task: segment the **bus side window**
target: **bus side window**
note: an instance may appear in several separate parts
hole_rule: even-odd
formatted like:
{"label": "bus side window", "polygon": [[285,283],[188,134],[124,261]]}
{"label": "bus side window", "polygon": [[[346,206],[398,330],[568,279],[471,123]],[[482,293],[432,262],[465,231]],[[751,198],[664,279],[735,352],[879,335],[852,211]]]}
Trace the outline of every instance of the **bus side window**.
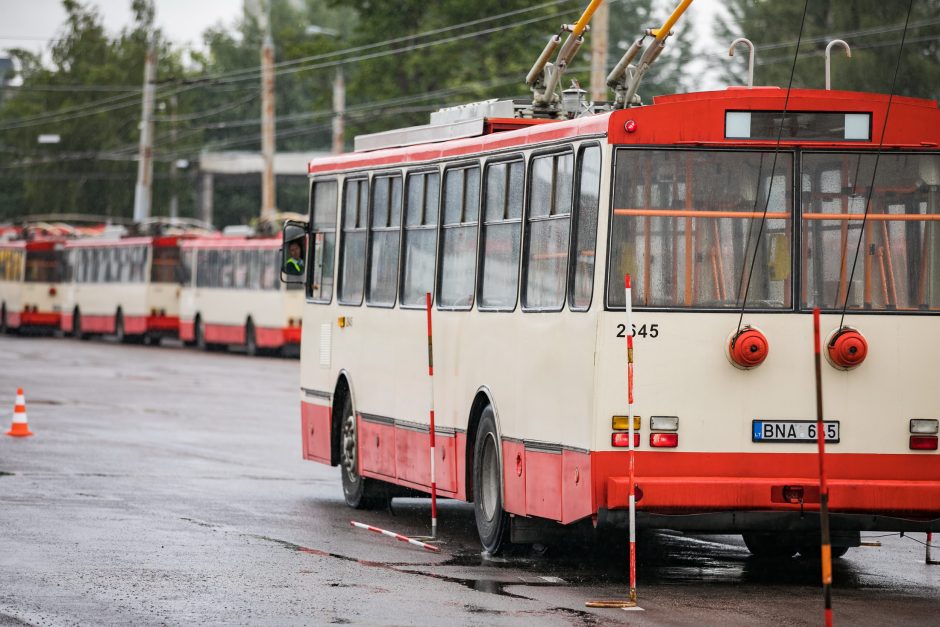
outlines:
{"label": "bus side window", "polygon": [[436,171],[431,172],[411,173],[407,176],[403,255],[401,273],[402,287],[400,301],[403,307],[425,307],[425,294],[432,291],[435,274],[440,185],[440,174]]}
{"label": "bus side window", "polygon": [[338,184],[335,180],[315,181],[311,194],[311,233],[310,244],[312,250],[308,257],[314,265],[309,276],[307,295],[315,302],[327,304],[332,300],[336,235],[336,221]]}
{"label": "bus side window", "polygon": [[453,309],[469,309],[472,305],[474,293],[477,234],[480,203],[480,166],[451,168],[445,172],[441,251],[441,268],[437,301],[439,307]]}
{"label": "bus side window", "polygon": [[481,310],[513,311],[516,304],[518,285],[524,178],[524,162],[519,160],[488,165],[485,175],[484,218],[481,226],[479,306]]}
{"label": "bus side window", "polygon": [[367,179],[346,181],[343,206],[343,221],[340,245],[342,262],[339,280],[338,300],[342,304],[358,306],[362,304],[364,288],[368,226],[367,218],[368,208],[368,193],[369,185]]}
{"label": "bus side window", "polygon": [[557,311],[563,307],[565,300],[572,195],[573,155],[569,153],[535,156],[531,162],[529,207],[526,223],[526,262],[524,268],[523,308],[527,310],[544,311]]}
{"label": "bus side window", "polygon": [[596,237],[600,190],[600,148],[595,145],[582,148],[579,154],[578,167],[578,188],[574,219],[574,232],[570,278],[569,307],[573,310],[586,311],[591,305],[595,267]]}
{"label": "bus side window", "polygon": [[370,265],[368,291],[366,300],[369,305],[384,306],[394,306],[397,294],[398,270],[400,243],[402,194],[402,180],[400,175],[375,177],[373,181],[373,199],[370,236]]}

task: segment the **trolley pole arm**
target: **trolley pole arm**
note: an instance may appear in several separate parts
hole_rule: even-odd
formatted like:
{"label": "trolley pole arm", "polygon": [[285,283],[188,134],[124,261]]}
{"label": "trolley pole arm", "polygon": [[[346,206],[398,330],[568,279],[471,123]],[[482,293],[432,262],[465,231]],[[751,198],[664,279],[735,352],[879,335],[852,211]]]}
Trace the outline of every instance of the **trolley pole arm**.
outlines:
{"label": "trolley pole arm", "polygon": [[672,27],[691,4],[693,0],[683,0],[680,4],[671,14],[661,28],[649,30],[649,34],[654,37],[654,42],[645,51],[634,74],[627,85],[623,105],[627,107],[631,105],[640,83],[646,73],[661,53],[665,45],[665,40],[671,33]]}
{"label": "trolley pole arm", "polygon": [[[555,90],[571,61],[575,57],[583,42],[583,34],[588,28],[589,21],[603,0],[592,0],[575,24],[563,26],[563,30],[568,30],[569,34],[561,48],[554,64],[547,63],[547,59],[558,46],[556,39],[560,42],[560,36],[556,36],[551,39],[527,76],[526,82],[535,91],[533,100],[534,104],[543,106],[552,104],[555,100]],[[544,87],[540,88],[539,83],[543,83]]]}

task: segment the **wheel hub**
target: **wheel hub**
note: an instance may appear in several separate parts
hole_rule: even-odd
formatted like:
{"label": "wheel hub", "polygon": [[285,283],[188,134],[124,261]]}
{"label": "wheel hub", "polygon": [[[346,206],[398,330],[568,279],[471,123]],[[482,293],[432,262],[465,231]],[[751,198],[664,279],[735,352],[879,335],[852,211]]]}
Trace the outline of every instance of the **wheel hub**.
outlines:
{"label": "wheel hub", "polygon": [[354,415],[350,415],[344,420],[342,434],[343,447],[342,454],[342,464],[349,480],[352,482],[358,481],[356,441],[356,423]]}

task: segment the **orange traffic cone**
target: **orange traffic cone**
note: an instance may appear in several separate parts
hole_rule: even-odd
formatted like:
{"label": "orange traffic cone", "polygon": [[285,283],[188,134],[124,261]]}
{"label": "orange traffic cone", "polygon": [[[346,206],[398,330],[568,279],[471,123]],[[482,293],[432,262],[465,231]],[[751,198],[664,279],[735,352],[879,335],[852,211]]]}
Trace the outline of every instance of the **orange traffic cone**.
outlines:
{"label": "orange traffic cone", "polygon": [[29,430],[26,410],[24,393],[22,388],[18,388],[14,409],[14,413],[10,430],[5,434],[9,436],[20,437],[32,436],[34,434]]}

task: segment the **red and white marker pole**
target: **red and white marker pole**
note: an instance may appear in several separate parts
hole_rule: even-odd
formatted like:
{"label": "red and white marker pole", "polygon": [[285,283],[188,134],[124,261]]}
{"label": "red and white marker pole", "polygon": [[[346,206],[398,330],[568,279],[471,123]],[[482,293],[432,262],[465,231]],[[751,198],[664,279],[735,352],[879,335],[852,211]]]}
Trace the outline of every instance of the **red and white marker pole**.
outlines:
{"label": "red and white marker pole", "polygon": [[825,438],[821,370],[820,327],[820,308],[813,308],[815,375],[816,388],[817,436],[820,482],[820,511],[822,579],[824,595],[824,619],[826,627],[832,627],[832,614],[831,591],[832,578],[831,557],[831,545],[828,512],[829,491],[825,471]]}
{"label": "red and white marker pole", "polygon": [[637,599],[636,582],[636,534],[635,511],[635,461],[633,399],[634,370],[633,353],[632,293],[630,274],[624,276],[625,282],[626,338],[627,348],[628,412],[629,429],[628,433],[629,469],[629,502],[630,582],[630,601],[636,603]]}
{"label": "red and white marker pole", "polygon": [[436,540],[437,524],[436,481],[436,462],[435,421],[434,387],[433,378],[433,354],[432,331],[432,299],[431,292],[426,292],[426,299],[428,352],[428,370],[430,389],[430,404],[429,413],[430,417],[429,428],[431,486],[431,508],[432,512],[431,527],[431,538]]}
{"label": "red and white marker pole", "polygon": [[352,526],[363,529],[405,542],[432,552],[440,552],[440,548],[436,546],[416,540],[400,534],[355,521],[350,521]]}

